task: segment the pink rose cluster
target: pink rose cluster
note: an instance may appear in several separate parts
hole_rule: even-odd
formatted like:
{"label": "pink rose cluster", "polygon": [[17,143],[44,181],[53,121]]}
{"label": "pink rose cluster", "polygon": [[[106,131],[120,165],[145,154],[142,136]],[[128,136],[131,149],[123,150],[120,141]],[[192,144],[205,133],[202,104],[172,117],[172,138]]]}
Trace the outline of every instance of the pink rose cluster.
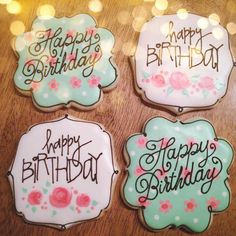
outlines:
{"label": "pink rose cluster", "polygon": [[[56,187],[52,192],[49,197],[49,201],[52,206],[56,208],[63,208],[67,207],[71,203],[72,197],[72,193],[67,188],[61,187]],[[39,205],[41,204],[43,199],[43,195],[40,191],[34,190],[28,194],[28,203],[31,205]],[[78,194],[78,196],[76,198],[76,205],[80,207],[87,207],[90,205],[91,201],[90,197],[86,194],[82,193],[83,194]]]}

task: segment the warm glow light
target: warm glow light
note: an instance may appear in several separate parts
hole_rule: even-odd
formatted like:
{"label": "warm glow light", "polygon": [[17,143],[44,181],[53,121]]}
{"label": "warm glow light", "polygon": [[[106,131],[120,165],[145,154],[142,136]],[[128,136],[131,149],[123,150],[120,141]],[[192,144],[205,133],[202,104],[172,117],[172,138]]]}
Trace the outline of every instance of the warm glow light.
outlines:
{"label": "warm glow light", "polygon": [[169,32],[169,23],[164,23],[161,27],[161,31],[164,36],[167,36]]}
{"label": "warm glow light", "polygon": [[133,29],[138,32],[140,32],[143,25],[146,21],[144,18],[135,18],[132,24]]}
{"label": "warm glow light", "polygon": [[183,9],[179,9],[177,12],[177,16],[181,19],[183,20],[187,18],[188,17],[188,13],[187,10],[182,8]]}
{"label": "warm glow light", "polygon": [[137,18],[144,18],[144,20],[147,16],[147,11],[145,7],[141,6],[138,6],[134,8],[132,12],[133,17],[135,18],[139,17]]}
{"label": "warm glow light", "polygon": [[103,8],[103,6],[100,0],[90,0],[88,6],[90,10],[97,13],[97,12],[101,12]]}
{"label": "warm glow light", "polygon": [[19,21],[16,21],[12,22],[10,26],[10,30],[12,34],[17,36],[18,35],[22,34],[25,30],[25,26],[23,22]]}
{"label": "warm glow light", "polygon": [[208,17],[211,24],[215,26],[219,24],[220,20],[219,14],[218,16],[216,13],[212,13],[214,14],[209,15],[209,17]]}
{"label": "warm glow light", "polygon": [[55,10],[53,6],[48,4],[44,4],[46,5],[39,6],[37,10],[37,16],[38,14],[39,18],[44,19],[49,19],[53,17],[54,17],[55,13]]}
{"label": "warm glow light", "polygon": [[15,1],[11,1],[6,7],[8,12],[11,14],[17,14],[21,12],[21,6],[19,2]]}
{"label": "warm glow light", "polygon": [[11,3],[12,0],[0,0],[0,4],[7,4]]}
{"label": "warm glow light", "polygon": [[223,35],[223,32],[221,28],[217,27],[213,29],[212,32],[213,35],[215,39],[222,39]]}
{"label": "warm glow light", "polygon": [[226,27],[227,27],[227,31],[228,29],[229,34],[234,35],[232,34],[236,34],[236,24],[233,22],[229,22]]}
{"label": "warm glow light", "polygon": [[168,1],[166,0],[156,0],[155,3],[156,8],[159,10],[166,10],[168,6]]}
{"label": "warm glow light", "polygon": [[160,16],[164,14],[164,10],[158,10],[154,5],[151,10],[151,11],[154,16]]}
{"label": "warm glow light", "polygon": [[198,27],[202,29],[206,29],[207,28],[209,23],[207,19],[205,18],[200,18],[197,22]]}
{"label": "warm glow light", "polygon": [[20,51],[21,51],[25,48],[26,44],[25,40],[21,37],[16,39],[15,39],[11,41],[12,48],[15,50]]}
{"label": "warm glow light", "polygon": [[129,23],[131,18],[131,16],[129,12],[124,10],[125,11],[120,11],[117,16],[118,21],[119,23],[124,25]]}
{"label": "warm glow light", "polygon": [[134,55],[135,51],[135,46],[133,42],[127,42],[123,44],[122,51],[124,54],[124,55],[129,56]]}

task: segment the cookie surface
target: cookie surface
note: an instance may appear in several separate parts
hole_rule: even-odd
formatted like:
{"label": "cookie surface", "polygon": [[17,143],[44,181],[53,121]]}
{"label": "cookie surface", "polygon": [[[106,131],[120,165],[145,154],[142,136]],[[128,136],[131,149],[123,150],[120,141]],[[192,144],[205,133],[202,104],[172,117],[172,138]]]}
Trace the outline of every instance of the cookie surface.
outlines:
{"label": "cookie surface", "polygon": [[155,117],[147,122],[142,133],[131,136],[128,140],[125,146],[125,155],[127,159],[128,167],[127,169],[128,175],[123,187],[123,197],[126,203],[131,207],[138,209],[140,217],[145,226],[154,231],[172,227],[182,228],[189,231],[196,232],[204,232],[210,225],[214,213],[218,213],[227,209],[230,203],[230,191],[227,180],[228,178],[228,170],[233,158],[233,150],[230,144],[224,139],[217,138],[213,127],[210,122],[200,119],[184,122],[177,121],[173,122],[161,117]]}
{"label": "cookie surface", "polygon": [[113,162],[113,151],[110,135],[99,124],[75,119],[67,116],[59,120],[38,124],[30,128],[28,132],[23,135],[19,143],[16,155],[8,174],[15,200],[15,206],[18,214],[24,217],[27,222],[45,225],[55,227],[60,229],[64,229],[81,222],[99,217],[111,202],[112,189],[115,176],[118,172]]}
{"label": "cookie surface", "polygon": [[141,94],[144,100],[152,104],[164,107],[175,113],[181,113],[197,109],[205,109],[213,107],[227,92],[229,75],[233,67],[233,59],[230,50],[228,34],[227,30],[221,26],[216,21],[203,17],[188,13],[185,19],[180,19],[178,15],[166,15],[152,18],[149,22],[145,23],[141,31],[136,52],[134,58],[135,83],[137,91]]}
{"label": "cookie surface", "polygon": [[36,18],[32,26],[32,30],[17,37],[15,41],[15,50],[19,57],[17,70],[14,76],[14,82],[17,89],[24,94],[32,96],[34,104],[40,109],[46,111],[50,111],[55,110],[63,106],[74,106],[83,109],[91,109],[101,101],[103,90],[107,90],[113,88],[117,81],[117,71],[116,66],[112,60],[112,50],[114,43],[114,37],[110,31],[104,28],[97,27],[94,19],[90,16],[86,14],[82,14],[69,18],[58,18],[46,19]]}

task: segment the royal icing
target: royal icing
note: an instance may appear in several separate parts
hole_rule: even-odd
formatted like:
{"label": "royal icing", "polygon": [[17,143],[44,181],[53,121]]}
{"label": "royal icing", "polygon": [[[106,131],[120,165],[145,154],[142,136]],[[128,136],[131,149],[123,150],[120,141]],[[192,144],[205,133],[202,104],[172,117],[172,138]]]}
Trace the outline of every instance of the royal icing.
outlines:
{"label": "royal icing", "polygon": [[18,67],[14,77],[14,81],[17,88],[24,93],[31,91],[34,103],[42,110],[54,110],[61,106],[67,106],[74,105],[84,109],[91,108],[102,99],[102,89],[108,89],[115,85],[117,78],[117,72],[116,67],[112,60],[112,56],[111,51],[114,44],[114,37],[110,31],[104,28],[98,28],[93,18],[86,14],[81,14],[70,18],[65,17],[61,18],[44,19],[38,18],[33,22],[32,31],[23,34],[17,37],[15,41],[15,50],[19,56]]}
{"label": "royal icing", "polygon": [[230,190],[227,183],[228,175],[228,170],[233,158],[233,151],[231,146],[226,140],[217,138],[213,127],[210,122],[200,119],[189,121],[184,123],[179,121],[173,122],[161,117],[157,117],[148,121],[145,126],[143,133],[134,135],[129,138],[125,146],[125,150],[128,160],[128,176],[124,185],[123,191],[124,199],[129,205],[138,209],[146,226],[152,230],[159,230],[171,227],[185,228],[194,232],[203,232],[209,227],[214,213],[220,212],[224,210],[229,206],[230,200]]}
{"label": "royal icing", "polygon": [[96,218],[100,216],[103,210],[107,208],[111,200],[111,195],[112,187],[115,176],[118,172],[113,162],[113,153],[111,139],[110,135],[98,124],[74,119],[67,117],[58,120],[40,124],[31,127],[27,133],[23,135],[19,143],[15,159],[8,173],[15,199],[15,204],[17,212],[24,217],[27,222],[42,224],[63,229],[80,222]]}
{"label": "royal icing", "polygon": [[138,89],[142,94],[144,99],[151,103],[166,107],[175,113],[179,113],[195,109],[212,107],[226,94],[229,76],[233,66],[233,61],[229,46],[228,31],[213,20],[209,21],[207,18],[188,13],[186,20],[180,19],[178,15],[167,15],[155,17],[145,24],[142,29],[134,59],[135,63],[136,84]]}

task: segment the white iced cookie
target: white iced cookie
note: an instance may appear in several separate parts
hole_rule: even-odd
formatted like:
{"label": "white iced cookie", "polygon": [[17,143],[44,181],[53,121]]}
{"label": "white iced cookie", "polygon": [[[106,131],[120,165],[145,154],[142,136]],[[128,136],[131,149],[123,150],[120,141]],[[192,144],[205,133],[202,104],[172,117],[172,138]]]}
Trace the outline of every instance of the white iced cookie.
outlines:
{"label": "white iced cookie", "polygon": [[180,113],[197,109],[207,109],[212,107],[226,94],[227,90],[229,76],[233,66],[233,61],[231,53],[229,49],[229,40],[227,31],[215,21],[207,18],[192,14],[188,14],[186,19],[181,19],[176,15],[167,15],[156,17],[145,23],[141,31],[137,48],[134,58],[135,60],[135,78],[137,90],[142,94],[143,99],[150,103],[164,107],[176,113]]}
{"label": "white iced cookie", "polygon": [[36,125],[30,128],[28,132],[23,135],[19,143],[15,159],[12,164],[8,173],[15,201],[16,210],[19,215],[22,215],[27,222],[40,224],[55,227],[60,229],[64,229],[81,222],[99,217],[103,211],[110,204],[113,184],[115,176],[118,172],[114,164],[111,137],[100,125],[95,123],[79,120],[67,116],[61,119]]}

